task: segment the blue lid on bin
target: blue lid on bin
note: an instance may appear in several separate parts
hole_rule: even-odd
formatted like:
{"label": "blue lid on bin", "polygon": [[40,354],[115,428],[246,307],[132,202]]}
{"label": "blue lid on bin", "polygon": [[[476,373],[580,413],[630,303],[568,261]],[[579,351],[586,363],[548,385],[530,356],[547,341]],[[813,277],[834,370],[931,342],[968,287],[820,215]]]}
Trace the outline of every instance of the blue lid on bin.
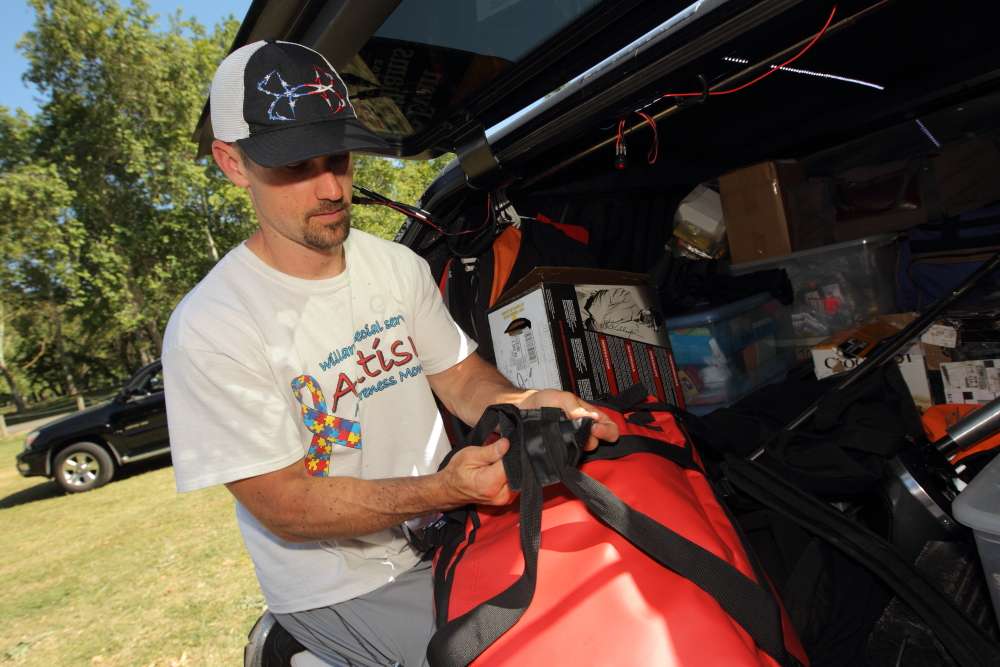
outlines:
{"label": "blue lid on bin", "polygon": [[666,319],[664,324],[668,330],[684,329],[703,326],[730,319],[738,315],[764,305],[773,299],[771,293],[760,293],[726,305],[704,309],[688,314]]}

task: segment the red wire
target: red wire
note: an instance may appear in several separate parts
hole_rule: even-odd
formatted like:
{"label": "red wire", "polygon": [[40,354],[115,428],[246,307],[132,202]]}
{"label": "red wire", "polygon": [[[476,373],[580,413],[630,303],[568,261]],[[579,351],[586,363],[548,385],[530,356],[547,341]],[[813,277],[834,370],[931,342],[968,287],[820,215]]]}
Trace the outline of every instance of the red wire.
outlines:
{"label": "red wire", "polygon": [[647,162],[651,165],[655,163],[658,157],[658,135],[656,122],[651,116],[641,111],[636,111],[636,113],[642,117],[651,128],[653,135],[652,144],[649,152],[647,155]]}
{"label": "red wire", "polygon": [[[705,95],[714,96],[731,94],[746,89],[799,59],[819,41],[828,29],[837,11],[837,5],[834,5],[822,29],[795,55],[779,65],[772,68],[751,80],[734,88],[718,91],[675,93],[664,93],[660,99],[670,97],[696,97]],[[653,142],[647,157],[648,164],[654,164],[658,157],[658,136],[656,123],[654,119],[646,113],[637,110],[636,113],[642,117],[651,128],[653,133]],[[624,141],[624,131],[626,119],[622,118],[619,122],[615,141],[616,153]]]}
{"label": "red wire", "polygon": [[[820,31],[795,55],[776,67],[774,67],[748,82],[734,88],[721,91],[708,91],[707,95],[712,96],[725,95],[737,92],[757,83],[763,79],[773,74],[777,71],[789,65],[797,60],[813,47],[825,33],[832,21],[837,10],[837,6],[834,5],[826,22]],[[686,93],[667,93],[662,95],[663,98],[670,97],[697,97],[707,94],[704,92],[690,92]]]}

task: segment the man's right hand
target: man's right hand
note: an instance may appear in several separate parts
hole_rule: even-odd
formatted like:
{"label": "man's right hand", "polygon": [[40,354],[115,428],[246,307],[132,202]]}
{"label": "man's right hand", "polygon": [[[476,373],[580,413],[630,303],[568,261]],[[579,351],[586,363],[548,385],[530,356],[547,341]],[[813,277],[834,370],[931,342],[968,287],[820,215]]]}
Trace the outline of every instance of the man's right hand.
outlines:
{"label": "man's right hand", "polygon": [[440,473],[449,497],[453,498],[456,506],[472,503],[487,505],[504,505],[509,503],[513,497],[502,462],[502,458],[509,448],[509,441],[505,438],[501,438],[491,444],[480,446],[467,446],[456,452],[445,468]]}

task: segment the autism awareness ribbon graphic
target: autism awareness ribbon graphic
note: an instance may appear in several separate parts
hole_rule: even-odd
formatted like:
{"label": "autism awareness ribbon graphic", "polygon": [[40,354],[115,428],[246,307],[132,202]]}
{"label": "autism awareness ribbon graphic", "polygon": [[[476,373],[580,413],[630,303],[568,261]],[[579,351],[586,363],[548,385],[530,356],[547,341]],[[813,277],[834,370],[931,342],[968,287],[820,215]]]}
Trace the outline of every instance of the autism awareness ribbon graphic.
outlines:
{"label": "autism awareness ribbon graphic", "polygon": [[[305,460],[305,465],[308,473],[313,476],[329,476],[333,444],[358,449],[362,447],[360,423],[327,413],[327,403],[318,381],[310,375],[301,375],[292,380],[291,387],[301,407],[301,413],[304,425],[313,435]],[[303,387],[310,392],[313,406],[308,406],[301,395]]]}

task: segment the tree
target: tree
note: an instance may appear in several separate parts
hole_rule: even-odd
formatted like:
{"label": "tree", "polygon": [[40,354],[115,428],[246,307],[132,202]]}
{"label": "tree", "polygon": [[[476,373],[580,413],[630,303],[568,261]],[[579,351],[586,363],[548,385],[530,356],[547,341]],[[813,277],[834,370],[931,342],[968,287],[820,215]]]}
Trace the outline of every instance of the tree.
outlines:
{"label": "tree", "polygon": [[[417,204],[420,196],[433,179],[454,156],[448,154],[429,161],[415,161],[392,159],[361,155],[356,158],[354,182],[394,200],[413,205]],[[359,206],[354,209],[352,217],[356,226],[384,238],[393,238],[404,220],[402,215],[382,206]]]}
{"label": "tree", "polygon": [[[26,77],[45,101],[36,117],[0,112],[0,220],[4,233],[0,246],[7,263],[0,268],[0,372],[20,407],[24,395],[54,390],[70,393],[121,377],[159,354],[164,327],[175,305],[225,253],[252,233],[255,223],[248,196],[230,184],[208,157],[196,158],[192,134],[208,94],[212,74],[232,42],[238,23],[232,18],[209,30],[175,13],[166,31],[157,31],[147,3],[137,0],[124,7],[116,0],[28,0],[36,13],[35,27],[18,42],[29,63]],[[356,181],[390,197],[413,204],[447,157],[431,163],[361,157],[357,161]],[[356,225],[391,238],[403,221],[400,215],[382,207],[356,207]]]}
{"label": "tree", "polygon": [[[25,409],[22,389],[18,378],[38,361],[48,342],[53,326],[57,333],[62,331],[64,315],[76,285],[74,267],[80,239],[80,230],[68,207],[73,195],[54,166],[32,156],[37,130],[23,112],[12,115],[0,107],[0,228],[0,253],[7,259],[0,268],[0,369],[18,410]],[[53,347],[67,394],[79,397],[73,370],[66,356],[63,341],[57,337]]]}
{"label": "tree", "polygon": [[[7,322],[17,316],[23,323],[27,311],[49,313],[36,332],[39,340],[34,341],[22,335],[21,342],[30,346],[36,341],[44,348],[46,328],[50,330],[68,395],[79,396],[75,375],[67,356],[63,333],[63,322],[66,309],[72,307],[78,279],[74,269],[77,263],[82,230],[69,209],[72,193],[53,165],[37,161],[28,161],[13,144],[7,144],[7,159],[0,158],[4,168],[0,175],[0,225],[4,231],[0,239],[0,253],[7,259],[0,267],[0,373],[4,376],[18,409],[25,409],[12,364],[6,353],[8,345]],[[21,122],[0,109],[0,125],[10,128]],[[25,130],[22,140],[31,134]]]}
{"label": "tree", "polygon": [[125,350],[133,349],[142,363],[158,355],[167,318],[177,301],[232,244],[245,235],[251,222],[246,198],[232,192],[206,160],[195,161],[190,135],[207,94],[211,74],[230,42],[237,24],[231,20],[208,34],[198,23],[173,17],[168,32],[157,33],[147,4],[139,0],[124,8],[113,0],[30,0],[37,14],[35,28],[20,42],[29,62],[27,77],[48,98],[39,115],[38,158],[64,166],[61,173],[73,195],[71,207],[84,230],[79,267],[80,315],[88,330],[114,332],[104,343],[126,358]]}

